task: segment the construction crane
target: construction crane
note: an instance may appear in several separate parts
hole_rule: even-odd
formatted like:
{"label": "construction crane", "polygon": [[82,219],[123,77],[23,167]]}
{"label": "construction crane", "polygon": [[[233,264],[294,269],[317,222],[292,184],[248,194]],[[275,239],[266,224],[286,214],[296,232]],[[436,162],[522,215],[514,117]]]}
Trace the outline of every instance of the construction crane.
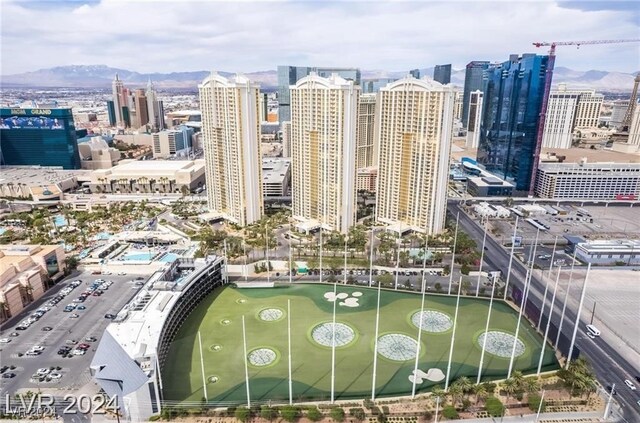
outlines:
{"label": "construction crane", "polygon": [[538,48],[546,46],[550,46],[549,57],[546,69],[545,78],[544,92],[537,133],[531,181],[529,189],[529,196],[532,197],[534,195],[535,183],[542,145],[546,115],[552,80],[555,60],[555,51],[557,46],[577,46],[578,48],[582,45],[613,44],[633,42],[640,42],[640,39],[624,39],[620,40],[600,40],[578,41],[544,42],[534,42],[533,45]]}

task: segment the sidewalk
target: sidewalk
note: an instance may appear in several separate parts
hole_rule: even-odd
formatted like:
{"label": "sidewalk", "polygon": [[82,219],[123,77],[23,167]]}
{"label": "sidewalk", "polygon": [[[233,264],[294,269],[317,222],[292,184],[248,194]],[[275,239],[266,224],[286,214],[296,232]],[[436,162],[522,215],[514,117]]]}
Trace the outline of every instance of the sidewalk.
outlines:
{"label": "sidewalk", "polygon": [[[489,423],[512,422],[536,422],[540,423],[549,422],[561,422],[565,423],[573,422],[578,423],[597,422],[601,422],[603,413],[601,412],[560,412],[556,413],[541,413],[537,421],[535,413],[523,416],[518,415],[501,417],[474,419],[469,419],[459,420],[460,422]],[[438,422],[448,421],[439,416]]]}

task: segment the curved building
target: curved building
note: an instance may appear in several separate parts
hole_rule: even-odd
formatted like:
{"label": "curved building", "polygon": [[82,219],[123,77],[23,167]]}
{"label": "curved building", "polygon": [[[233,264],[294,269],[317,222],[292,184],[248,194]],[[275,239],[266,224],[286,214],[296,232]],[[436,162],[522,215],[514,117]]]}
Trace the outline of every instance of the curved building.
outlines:
{"label": "curved building", "polygon": [[113,399],[125,417],[130,421],[147,421],[151,415],[159,413],[162,408],[162,373],[169,348],[183,322],[200,302],[215,288],[227,283],[224,268],[224,257],[210,256],[204,259],[178,259],[153,275],[133,299],[125,305],[105,331],[90,366],[93,377],[109,397]]}

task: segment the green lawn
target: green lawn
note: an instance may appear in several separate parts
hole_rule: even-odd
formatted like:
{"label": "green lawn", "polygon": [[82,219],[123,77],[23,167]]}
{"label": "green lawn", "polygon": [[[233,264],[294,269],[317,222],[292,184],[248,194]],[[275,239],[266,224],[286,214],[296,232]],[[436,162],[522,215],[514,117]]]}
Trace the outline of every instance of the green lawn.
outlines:
{"label": "green lawn", "polygon": [[[208,401],[230,404],[246,402],[246,394],[241,316],[245,316],[248,352],[261,348],[268,348],[276,353],[275,361],[263,366],[249,365],[251,400],[288,400],[287,317],[287,300],[291,299],[293,393],[296,400],[326,399],[330,396],[331,376],[331,347],[319,345],[312,337],[312,329],[319,324],[332,321],[333,304],[323,296],[333,292],[333,284],[297,284],[285,287],[240,289],[228,287],[217,290],[204,300],[186,320],[173,343],[165,368],[162,373],[165,399],[177,401],[199,401],[204,397],[197,331],[201,331],[206,378],[217,377],[217,381],[207,383]],[[377,289],[338,285],[338,293],[360,292],[357,307],[337,306],[337,322],[350,326],[355,334],[353,341],[336,349],[336,370],[335,385],[336,399],[371,397]],[[451,381],[464,375],[476,380],[481,354],[477,339],[484,331],[489,301],[485,299],[461,298],[451,372]],[[379,336],[392,333],[406,335],[418,341],[418,328],[410,321],[413,314],[420,311],[421,294],[382,290]],[[378,354],[376,396],[393,396],[411,393],[412,385],[408,378],[414,369],[415,357],[406,361],[391,360]],[[436,367],[446,374],[451,335],[450,329],[440,333],[422,331],[419,369],[425,372]],[[518,336],[526,348],[517,359],[514,367],[526,373],[536,372],[542,340],[524,319]],[[518,315],[504,303],[495,301],[489,329],[514,333]],[[483,371],[483,380],[504,378],[510,360],[485,352]],[[442,295],[426,295],[425,309],[443,312],[453,319],[456,298]],[[263,321],[259,313],[268,308],[278,308],[284,313],[277,321]],[[552,350],[546,347],[543,371],[557,368],[557,363]],[[417,386],[419,391],[427,391],[435,385],[443,386],[445,381],[435,382],[425,380]]]}

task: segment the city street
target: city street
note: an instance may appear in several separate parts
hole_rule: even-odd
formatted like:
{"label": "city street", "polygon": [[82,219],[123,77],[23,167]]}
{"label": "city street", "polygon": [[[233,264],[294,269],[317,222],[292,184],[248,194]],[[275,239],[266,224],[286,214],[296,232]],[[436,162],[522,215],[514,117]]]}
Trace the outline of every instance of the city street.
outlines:
{"label": "city street", "polygon": [[[640,408],[636,403],[640,398],[635,392],[623,386],[625,379],[631,379],[640,373],[637,362],[634,367],[622,357],[616,349],[603,342],[598,342],[585,337],[584,325],[578,329],[576,343],[581,352],[589,361],[599,381],[604,385],[614,383],[620,388],[615,399],[621,404],[626,421],[640,421]],[[503,280],[507,274],[510,250],[504,248],[488,235],[485,256],[485,261],[490,268],[503,270]],[[470,235],[481,246],[483,235],[483,229],[460,209],[457,201],[449,203],[448,211],[453,217],[460,211],[460,228]],[[539,279],[538,271],[533,274],[529,298],[537,307],[541,307],[545,287],[545,283]],[[517,260],[513,260],[512,272],[509,285],[523,289],[526,270],[524,265]],[[563,334],[570,338],[573,332],[573,323],[577,314],[570,301],[565,314],[565,318],[563,326]],[[556,298],[552,321],[559,322],[563,304],[561,298]],[[583,310],[581,317],[582,322],[588,321],[587,313]]]}

